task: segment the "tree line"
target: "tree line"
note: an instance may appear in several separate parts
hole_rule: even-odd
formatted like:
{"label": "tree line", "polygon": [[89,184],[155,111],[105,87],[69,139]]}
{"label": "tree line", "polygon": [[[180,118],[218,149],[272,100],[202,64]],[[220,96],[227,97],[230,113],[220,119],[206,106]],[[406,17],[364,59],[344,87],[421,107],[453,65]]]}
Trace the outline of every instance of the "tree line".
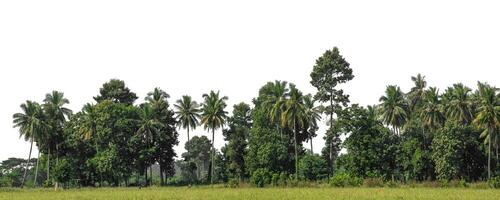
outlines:
{"label": "tree line", "polygon": [[[157,87],[146,95],[144,103],[134,104],[138,97],[121,80],[113,79],[103,84],[93,102],[83,106],[82,110],[74,113],[66,107],[69,102],[62,92],[56,91],[47,94],[42,103],[27,101],[20,105],[22,111],[13,115],[14,127],[18,128],[21,137],[31,143],[28,160],[10,159],[0,165],[0,184],[23,187],[28,178],[33,186],[104,186],[151,185],[157,177],[160,185],[170,184],[175,185],[250,182],[258,186],[293,183],[300,180],[311,181],[335,180],[340,176],[371,178],[399,182],[437,180],[446,182],[455,179],[470,181],[488,180],[500,173],[498,153],[500,125],[500,94],[497,87],[479,81],[476,91],[460,83],[454,84],[441,93],[436,87],[428,87],[424,76],[419,74],[410,78],[415,85],[407,92],[403,92],[398,85],[388,85],[378,104],[366,107],[350,103],[349,96],[339,86],[355,78],[350,65],[335,47],[318,58],[310,75],[311,83],[318,91],[314,94],[304,94],[295,84],[284,81],[269,82],[262,86],[250,104],[242,102],[234,105],[231,116],[227,111],[227,97],[214,90],[202,95],[203,102],[197,103],[190,95],[183,96],[170,106],[168,93]],[[323,116],[326,122],[325,147],[315,154],[312,141],[316,136]],[[178,159],[173,147],[179,144],[177,129],[185,129],[188,137],[185,147],[186,151]],[[189,132],[201,126],[211,134],[211,139],[204,136],[190,137]],[[227,143],[219,150],[215,149],[213,140],[221,135]],[[36,159],[31,158],[32,147],[35,143],[40,152]],[[15,185],[12,177],[18,177]]]}

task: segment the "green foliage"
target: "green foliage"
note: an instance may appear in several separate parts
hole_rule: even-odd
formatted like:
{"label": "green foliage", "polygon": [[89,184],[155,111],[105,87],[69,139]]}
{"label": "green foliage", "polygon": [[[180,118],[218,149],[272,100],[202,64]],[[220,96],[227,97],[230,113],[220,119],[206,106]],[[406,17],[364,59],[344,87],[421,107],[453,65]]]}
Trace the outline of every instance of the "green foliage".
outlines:
{"label": "green foliage", "polygon": [[269,184],[271,180],[270,178],[271,176],[268,170],[266,169],[258,169],[253,172],[251,177],[250,178],[250,182],[257,187],[263,187],[267,184]]}
{"label": "green foliage", "polygon": [[227,186],[231,188],[237,188],[239,187],[239,183],[240,183],[238,179],[230,178],[227,183]]}
{"label": "green foliage", "polygon": [[488,182],[489,186],[492,188],[500,188],[500,176],[498,176],[491,178]]}
{"label": "green foliage", "polygon": [[238,104],[234,105],[233,112],[233,116],[228,119],[229,129],[223,130],[223,134],[227,142],[227,148],[228,170],[229,176],[234,178],[243,179],[247,177],[247,170],[245,164],[245,157],[247,153],[248,139],[249,131],[250,133],[251,123],[250,106],[242,102]]}
{"label": "green foliage", "polygon": [[461,143],[459,136],[461,135],[462,129],[458,126],[456,126],[448,122],[443,129],[437,134],[432,143],[433,153],[432,157],[435,163],[437,178],[442,181],[448,181],[454,178],[459,178],[460,156],[463,151],[463,146]]}
{"label": "green foliage", "polygon": [[308,153],[307,153],[300,159],[299,164],[299,176],[306,179],[307,180],[314,181],[323,179],[327,177],[328,175],[328,170],[326,161],[323,159],[318,155],[312,155]]}
{"label": "green foliage", "polygon": [[116,79],[111,79],[111,80],[103,84],[102,88],[100,90],[100,95],[99,95],[93,98],[99,103],[100,103],[106,100],[109,100],[115,103],[122,103],[132,105],[137,98],[136,94],[130,91],[130,90],[127,86],[126,88],[124,81]]}
{"label": "green foliage", "polygon": [[330,178],[329,183],[331,186],[340,187],[344,187],[351,186],[355,187],[359,186],[363,183],[363,179],[357,177],[350,174],[344,172],[340,172],[335,174]]}

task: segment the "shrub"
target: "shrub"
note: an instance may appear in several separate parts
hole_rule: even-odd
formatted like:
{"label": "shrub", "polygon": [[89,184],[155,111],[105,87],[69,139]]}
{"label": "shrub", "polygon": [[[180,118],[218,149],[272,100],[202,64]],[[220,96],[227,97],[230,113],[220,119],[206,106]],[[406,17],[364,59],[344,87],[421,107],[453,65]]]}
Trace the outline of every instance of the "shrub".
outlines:
{"label": "shrub", "polygon": [[278,186],[279,184],[279,174],[275,173],[272,175],[271,182],[271,184],[274,186]]}
{"label": "shrub", "polygon": [[384,185],[384,183],[382,179],[380,178],[366,178],[368,179],[364,179],[363,184],[363,186],[368,187],[383,187]]}
{"label": "shrub", "polygon": [[287,184],[288,176],[285,172],[281,172],[279,177],[278,184],[280,186],[286,186]]}
{"label": "shrub", "polygon": [[324,178],[328,176],[328,166],[326,161],[319,155],[313,155],[309,153],[308,153],[302,157],[299,162],[299,167],[298,172],[299,176],[306,179],[307,180],[319,180]]}
{"label": "shrub", "polygon": [[228,187],[233,188],[238,188],[239,186],[239,180],[237,179],[232,178],[228,180],[227,185]]}
{"label": "shrub", "polygon": [[330,185],[333,186],[339,187],[352,186],[359,186],[361,185],[363,180],[362,179],[351,175],[347,173],[345,173],[341,172],[343,173],[338,173],[331,177],[330,181]]}
{"label": "shrub", "polygon": [[488,182],[489,186],[492,188],[500,188],[500,176],[498,176],[491,178]]}
{"label": "shrub", "polygon": [[255,170],[252,174],[251,179],[250,177],[250,182],[254,185],[258,187],[264,187],[265,185],[270,183],[270,175],[267,169],[263,169],[262,168]]}

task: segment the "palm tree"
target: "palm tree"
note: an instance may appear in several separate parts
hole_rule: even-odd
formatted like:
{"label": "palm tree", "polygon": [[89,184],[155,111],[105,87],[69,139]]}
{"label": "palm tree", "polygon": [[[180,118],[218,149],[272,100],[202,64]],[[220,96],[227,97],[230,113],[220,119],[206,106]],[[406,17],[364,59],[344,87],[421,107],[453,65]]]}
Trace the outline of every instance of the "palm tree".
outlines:
{"label": "palm tree", "polygon": [[27,173],[29,163],[31,159],[31,156],[33,144],[40,137],[44,122],[43,123],[43,119],[41,107],[38,103],[30,101],[26,101],[26,103],[21,104],[22,113],[16,113],[13,115],[14,121],[13,119],[14,127],[19,127],[20,137],[24,137],[25,141],[30,141],[30,147],[28,159],[26,162],[26,164],[21,184],[21,188],[23,188]]}
{"label": "palm tree", "polygon": [[380,97],[379,101],[382,102],[380,109],[381,109],[381,113],[382,121],[387,125],[391,125],[395,133],[399,135],[400,133],[400,129],[406,122],[408,118],[407,111],[407,105],[403,94],[398,86],[391,85],[386,87],[385,96]]}
{"label": "palm tree", "polygon": [[496,95],[497,88],[492,87],[486,83],[482,83],[478,82],[479,101],[479,105],[478,112],[473,122],[477,127],[483,129],[483,131],[479,137],[483,138],[488,145],[488,179],[492,178],[491,177],[491,147],[493,140],[498,137],[498,131],[500,127],[500,102]]}
{"label": "palm tree", "polygon": [[287,83],[286,81],[280,81],[276,80],[274,83],[268,82],[270,83],[267,83],[271,85],[271,89],[268,94],[265,95],[265,99],[263,102],[263,108],[270,112],[268,112],[268,114],[270,119],[272,123],[276,122],[276,126],[277,128],[280,133],[280,137],[282,137],[282,131],[280,128],[280,124],[279,120],[280,116],[283,111],[284,107],[276,107],[277,103],[278,105],[281,100],[281,102],[285,101],[288,95],[288,88],[286,87]]}
{"label": "palm tree", "polygon": [[[94,144],[96,151],[96,155],[100,153],[99,152],[98,139],[94,138],[96,134],[97,120],[95,105],[88,103],[83,106],[82,110],[83,118],[81,127],[80,125],[83,134],[84,140],[87,140],[94,139]],[[99,186],[103,185],[102,184],[102,175],[103,174],[99,173],[100,178],[99,182]]]}
{"label": "palm tree", "polygon": [[[153,110],[149,104],[143,104],[142,107],[140,114],[139,128],[136,133],[136,134],[140,135],[142,139],[146,142],[146,146],[151,149],[151,144],[153,143],[154,139],[154,135],[160,131],[164,126],[164,125],[157,120],[158,119],[155,119]],[[152,166],[153,162],[151,160],[149,164],[150,170],[150,174],[151,174],[150,178],[152,179]],[[147,169],[146,172],[146,184],[148,184],[147,175]]]}
{"label": "palm tree", "polygon": [[423,100],[422,111],[420,114],[420,116],[422,120],[424,126],[430,128],[431,130],[435,130],[442,126],[445,120],[445,116],[442,112],[442,110],[439,97],[439,93],[438,89],[434,87],[430,87],[429,90],[425,91],[425,94]]}
{"label": "palm tree", "polygon": [[447,99],[446,115],[447,117],[463,124],[467,124],[471,122],[473,117],[472,110],[473,112],[472,103],[470,99],[470,95],[471,89],[467,87],[460,83],[453,85],[453,88],[448,88],[446,92],[447,93],[446,97]]}
{"label": "palm tree", "polygon": [[303,97],[303,101],[305,108],[305,116],[304,121],[305,119],[305,123],[309,128],[308,132],[311,148],[311,154],[315,154],[313,152],[313,147],[312,138],[315,134],[315,132],[318,128],[317,121],[321,119],[321,107],[319,106],[315,106],[316,100],[309,94]]}
{"label": "palm tree", "polygon": [[215,150],[214,145],[214,135],[215,129],[222,128],[226,122],[227,114],[224,110],[227,105],[225,101],[229,98],[225,96],[220,97],[219,90],[216,94],[213,90],[208,94],[203,94],[204,102],[202,109],[201,122],[204,126],[205,129],[212,130],[212,152],[211,160],[212,158],[211,177],[211,183],[213,183],[214,169],[214,154]]}
{"label": "palm tree", "polygon": [[425,76],[420,75],[422,74],[417,74],[417,76],[412,76],[411,79],[414,83],[414,88],[413,86],[408,94],[410,110],[413,111],[420,105],[424,98],[425,94],[425,90],[427,83],[425,80]]}
{"label": "palm tree", "polygon": [[184,95],[181,99],[177,100],[175,105],[173,106],[176,108],[176,112],[175,112],[178,122],[177,126],[181,127],[187,130],[187,131],[188,143],[190,139],[189,133],[191,128],[193,131],[199,124],[199,119],[201,118],[199,106],[196,101],[193,101],[190,96]]}
{"label": "palm tree", "polygon": [[302,93],[296,88],[294,84],[290,84],[290,89],[289,98],[284,101],[281,101],[276,104],[277,107],[282,107],[283,111],[280,118],[281,126],[284,127],[286,126],[291,128],[294,134],[295,162],[295,179],[298,180],[298,154],[297,133],[297,129],[305,127],[304,119],[306,115],[306,108],[304,105]]}
{"label": "palm tree", "polygon": [[[46,138],[48,154],[47,159],[47,181],[51,180],[50,179],[50,152],[52,145],[55,145],[56,153],[56,164],[58,163],[58,159],[59,137],[60,137],[59,133],[62,129],[65,122],[71,115],[72,111],[64,106],[69,103],[69,100],[64,97],[64,93],[58,91],[54,91],[51,93],[46,94],[44,101],[43,108],[45,112],[51,132],[51,133],[47,132]],[[56,181],[56,190],[58,185]]]}

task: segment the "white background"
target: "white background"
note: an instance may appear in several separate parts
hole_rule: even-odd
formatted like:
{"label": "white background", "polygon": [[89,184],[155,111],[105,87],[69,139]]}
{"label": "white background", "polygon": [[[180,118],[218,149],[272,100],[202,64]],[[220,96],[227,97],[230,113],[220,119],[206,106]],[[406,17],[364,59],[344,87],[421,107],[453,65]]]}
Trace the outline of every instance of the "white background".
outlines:
{"label": "white background", "polygon": [[[123,79],[129,88],[140,96],[141,103],[147,92],[158,86],[171,94],[170,104],[186,93],[201,101],[201,95],[216,88],[229,97],[229,112],[234,104],[242,101],[249,103],[266,81],[285,80],[296,83],[299,88],[307,93],[313,93],[309,75],[316,59],[326,50],[336,46],[350,63],[356,77],[345,87],[353,103],[376,104],[388,84],[399,84],[405,92],[413,85],[409,77],[420,72],[425,75],[429,85],[443,89],[453,83],[462,82],[475,89],[478,79],[499,86],[500,6],[493,1],[324,1],[251,1],[238,3],[234,1],[68,1],[0,1],[0,117],[0,161],[13,156],[27,158],[29,143],[19,138],[18,130],[12,127],[12,114],[20,111],[19,105],[26,100],[42,101],[45,94],[53,90],[63,91],[71,103],[68,108],[78,112],[84,103],[91,102],[102,84],[111,78]],[[323,145],[323,127],[314,142],[316,153]],[[185,131],[180,129],[180,145],[175,148],[178,154],[184,151]],[[216,139],[216,147],[221,147],[224,142],[219,129]],[[200,127],[190,136],[209,134]]]}

